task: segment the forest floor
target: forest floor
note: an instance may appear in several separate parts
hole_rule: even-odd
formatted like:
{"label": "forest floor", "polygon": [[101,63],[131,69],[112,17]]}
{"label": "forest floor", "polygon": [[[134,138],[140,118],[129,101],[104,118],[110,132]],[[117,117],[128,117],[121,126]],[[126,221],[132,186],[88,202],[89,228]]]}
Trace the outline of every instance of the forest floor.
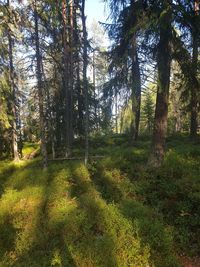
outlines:
{"label": "forest floor", "polygon": [[[51,162],[47,170],[42,171],[40,157],[29,160],[23,160],[18,163],[7,161],[0,161],[0,267],[12,266],[19,267],[61,266],[100,267],[149,267],[174,267],[179,266],[198,267],[200,251],[200,141],[192,142],[186,136],[170,137],[167,141],[167,152],[163,166],[155,170],[148,167],[147,163],[150,141],[144,138],[131,147],[125,137],[96,138],[92,141],[93,155],[104,155],[104,158],[91,161],[87,169],[81,161],[73,161]],[[29,145],[29,150],[25,151],[29,155],[38,147]],[[78,155],[82,151],[78,148],[73,152]]]}

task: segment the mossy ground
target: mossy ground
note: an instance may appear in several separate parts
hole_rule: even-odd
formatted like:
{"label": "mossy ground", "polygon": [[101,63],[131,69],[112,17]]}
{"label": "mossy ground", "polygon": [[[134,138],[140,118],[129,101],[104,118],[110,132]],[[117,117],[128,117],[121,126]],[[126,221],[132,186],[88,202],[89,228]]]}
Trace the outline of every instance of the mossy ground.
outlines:
{"label": "mossy ground", "polygon": [[9,266],[23,267],[28,266],[43,266],[118,267],[128,266],[137,267],[171,267],[180,266],[177,259],[178,254],[183,253],[190,256],[194,256],[200,254],[200,163],[200,150],[198,142],[191,142],[186,136],[169,138],[167,142],[167,151],[165,161],[162,167],[155,170],[146,166],[150,142],[145,138],[131,147],[125,137],[114,137],[92,140],[93,148],[92,153],[106,155],[103,159],[90,162],[87,169],[81,161],[70,161],[51,163],[46,171],[41,170],[41,162],[37,159],[15,163],[4,161],[0,162],[0,266],[4,267]]}

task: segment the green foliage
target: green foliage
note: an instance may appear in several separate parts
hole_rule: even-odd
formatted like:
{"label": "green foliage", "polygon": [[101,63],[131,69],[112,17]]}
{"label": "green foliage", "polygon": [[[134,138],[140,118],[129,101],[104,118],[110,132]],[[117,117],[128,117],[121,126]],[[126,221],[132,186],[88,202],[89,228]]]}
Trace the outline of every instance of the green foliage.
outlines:
{"label": "green foliage", "polygon": [[135,120],[134,115],[132,111],[132,101],[129,101],[128,105],[124,107],[124,110],[123,108],[120,115],[121,117],[121,131],[127,133],[131,132],[130,131],[131,125],[131,123]]}
{"label": "green foliage", "polygon": [[0,200],[0,213],[1,239],[0,243],[1,259],[0,265],[5,266],[99,266],[126,266],[130,264],[133,266],[143,266],[148,264],[149,258],[149,251],[148,246],[142,244],[139,236],[137,227],[133,225],[128,219],[124,218],[115,205],[107,204],[96,190],[90,178],[90,174],[83,164],[79,163],[67,165],[65,163],[61,164],[52,164],[47,171],[42,171],[39,167],[37,162],[14,164],[15,168],[14,172],[9,171],[12,165],[1,164],[4,173],[7,165],[7,181],[2,181],[4,190]]}
{"label": "green foliage", "polygon": [[174,253],[173,236],[170,227],[166,227],[162,219],[162,216],[152,209],[148,207],[143,204],[144,199],[142,195],[137,193],[140,189],[140,182],[131,182],[126,175],[122,174],[119,169],[115,169],[111,171],[103,170],[111,167],[109,163],[105,161],[97,168],[96,174],[93,169],[93,177],[99,191],[101,191],[103,197],[109,202],[115,204],[123,215],[124,216],[131,221],[133,225],[139,229],[139,235],[143,244],[149,244],[150,260],[152,266],[179,266]]}
{"label": "green foliage", "polygon": [[[144,139],[131,148],[124,136],[112,136],[102,139],[96,139],[102,146],[103,159],[91,162],[88,169],[79,161],[71,162],[51,163],[46,171],[42,170],[38,160],[24,161],[18,163],[0,162],[0,259],[0,266],[79,266],[84,267],[105,266],[114,267],[129,266],[174,267],[179,266],[176,255],[181,252],[187,255],[198,255],[199,243],[198,238],[200,192],[199,167],[200,151],[196,143],[192,143],[187,137],[176,136],[168,138],[167,143],[168,150],[163,166],[158,169],[148,169],[145,165],[148,156],[149,142]],[[98,148],[94,148],[94,153],[98,151]],[[28,143],[26,147],[32,147]]]}
{"label": "green foliage", "polygon": [[[10,96],[10,88],[8,82],[8,72],[6,71],[2,71],[0,78],[0,157],[1,157],[10,152],[10,139],[9,135],[10,131],[12,117],[10,113],[10,102],[8,101]],[[1,35],[0,38],[1,40]]]}
{"label": "green foliage", "polygon": [[151,133],[153,129],[154,113],[154,102],[153,102],[151,93],[148,90],[147,93],[146,92],[143,106],[143,111],[146,124],[147,130],[149,134]]}

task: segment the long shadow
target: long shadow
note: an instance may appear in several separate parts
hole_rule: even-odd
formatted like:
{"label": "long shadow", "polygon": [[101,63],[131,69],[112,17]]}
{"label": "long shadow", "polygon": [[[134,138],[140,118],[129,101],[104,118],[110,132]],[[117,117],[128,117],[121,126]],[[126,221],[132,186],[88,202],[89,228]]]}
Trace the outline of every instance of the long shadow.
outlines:
{"label": "long shadow", "polygon": [[[33,168],[38,169],[40,169],[40,164],[38,160],[33,160],[35,161],[30,161],[22,162],[22,163],[21,167],[19,164],[19,166],[13,162],[9,162],[6,164],[5,162],[5,168],[4,166],[2,170],[0,170],[0,196],[2,195],[5,189],[9,182],[10,181],[11,181],[13,185],[13,179],[16,179],[20,172],[24,171],[22,170],[29,172],[29,171],[34,173],[33,170]],[[32,182],[33,184],[33,180],[29,179],[28,175],[24,175],[23,177],[24,181],[24,186],[31,185]],[[21,189],[23,188],[23,184],[21,188],[16,184],[16,188],[20,190]],[[41,170],[42,172],[42,169]]]}
{"label": "long shadow", "polygon": [[16,169],[14,165],[12,165],[8,167],[5,166],[3,169],[2,171],[1,169],[0,176],[0,196],[1,196],[4,190],[4,185],[8,178],[8,177],[14,173]]}
{"label": "long shadow", "polygon": [[[54,261],[57,265],[62,264],[59,266],[66,266],[75,267],[76,265],[74,261],[70,251],[67,245],[66,246],[65,235],[66,234],[64,230],[65,221],[64,221],[60,224],[56,225],[56,231],[51,231],[49,224],[50,216],[48,212],[49,207],[52,188],[54,188],[54,180],[58,174],[57,170],[54,170],[54,166],[57,166],[53,163],[49,171],[47,183],[48,186],[46,190],[46,196],[47,194],[46,200],[43,205],[43,223],[42,228],[44,233],[46,230],[46,238],[47,250],[49,253],[50,259],[49,257],[49,262],[48,266],[52,265],[52,254],[56,254],[54,256]],[[61,260],[59,261],[59,256]],[[59,196],[62,197],[62,195]],[[66,165],[65,168],[67,167]],[[58,194],[60,193],[59,191]]]}
{"label": "long shadow", "polygon": [[[5,253],[9,254],[9,252],[11,253],[15,248],[15,242],[18,232],[12,221],[13,219],[13,215],[11,214],[11,210],[5,206],[5,203],[2,211],[2,206],[0,206],[0,249],[0,259],[4,257]],[[0,177],[0,200],[1,202],[4,192],[6,197],[8,192],[4,191],[7,189],[7,184],[8,180],[12,179],[12,177],[17,176],[17,175],[22,169],[29,168],[33,168],[31,167],[37,163],[35,162],[28,162],[23,166],[19,167],[18,165],[13,162],[9,161],[5,162],[1,162]],[[13,195],[10,195],[10,202],[14,201],[11,196]]]}
{"label": "long shadow", "polygon": [[80,245],[85,251],[85,255],[83,258],[88,256],[87,253],[89,251],[91,259],[86,260],[86,265],[83,264],[83,266],[96,266],[115,267],[119,265],[114,254],[115,244],[113,239],[108,230],[105,226],[105,208],[106,204],[104,202],[100,197],[98,193],[93,186],[89,178],[84,172],[77,173],[76,169],[80,168],[77,163],[73,164],[71,169],[72,173],[72,186],[70,194],[72,198],[75,198],[78,204],[78,209],[84,214],[84,218],[79,227],[80,234],[75,245],[75,249],[80,249]]}
{"label": "long shadow", "polygon": [[41,260],[40,266],[68,266],[72,267],[76,266],[74,262],[70,252],[66,244],[64,236],[65,234],[63,230],[63,225],[60,225],[60,227],[55,226],[56,230],[49,226],[49,212],[48,212],[50,204],[50,199],[52,191],[54,180],[58,174],[58,167],[55,172],[52,164],[49,169],[47,175],[47,180],[44,189],[44,194],[45,198],[41,204],[40,210],[40,217],[37,223],[37,228],[39,229],[42,243],[38,244],[40,249],[38,250],[36,245],[34,249],[35,253],[31,254],[31,255],[34,260],[34,254],[42,256],[41,254],[41,247],[42,249],[43,259],[44,257],[43,263]]}
{"label": "long shadow", "polygon": [[[175,256],[172,241],[169,233],[166,233],[165,227],[159,214],[154,211],[148,207],[144,206],[143,204],[135,193],[135,192],[124,194],[114,180],[112,181],[108,179],[104,176],[104,171],[101,166],[96,165],[92,174],[91,178],[93,182],[96,187],[101,193],[101,195],[108,203],[113,202],[117,205],[118,209],[125,218],[132,221],[133,225],[137,225],[139,228],[139,233],[142,241],[144,245],[148,245],[150,248],[151,257],[152,264],[156,267],[175,267],[180,266]],[[131,182],[129,181],[131,187]]]}
{"label": "long shadow", "polygon": [[[3,264],[5,265],[7,261],[8,266],[17,266],[21,267],[34,266],[71,266],[71,267],[75,266],[69,250],[64,239],[64,234],[61,227],[57,232],[51,230],[49,226],[49,216],[48,212],[50,195],[51,195],[53,182],[58,172],[58,167],[54,173],[52,166],[45,172],[38,170],[34,177],[34,181],[28,176],[38,168],[38,163],[30,163],[20,170],[24,171],[22,179],[14,181],[13,187],[18,189],[19,193],[32,185],[39,187],[41,190],[41,200],[36,207],[36,211],[33,211],[32,217],[28,215],[27,226],[22,229],[16,229],[13,224],[16,219],[12,214],[8,214],[9,223],[3,224],[3,235],[1,235],[1,244],[4,249],[1,252],[1,258],[4,259]],[[31,243],[27,243],[27,249],[25,243],[22,248],[15,248],[16,244],[19,244],[19,237],[25,233],[27,233],[25,228],[30,226],[34,228],[29,230],[33,232],[29,238]],[[17,200],[17,205],[21,206],[21,203],[26,202],[25,198]],[[28,209],[25,204],[24,210],[19,211],[23,214]],[[12,172],[7,172],[7,174],[14,174],[15,170],[13,168]],[[6,180],[3,189],[6,183],[11,184]],[[25,240],[22,242],[30,242]]]}

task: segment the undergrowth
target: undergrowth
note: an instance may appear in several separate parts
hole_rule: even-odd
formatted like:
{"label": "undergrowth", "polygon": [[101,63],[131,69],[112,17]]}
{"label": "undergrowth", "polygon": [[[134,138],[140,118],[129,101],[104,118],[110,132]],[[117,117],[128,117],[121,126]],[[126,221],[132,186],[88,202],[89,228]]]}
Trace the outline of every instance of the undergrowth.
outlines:
{"label": "undergrowth", "polygon": [[56,163],[51,163],[46,171],[42,170],[38,159],[14,163],[7,161],[0,162],[0,266],[4,267],[9,266],[23,267],[28,266],[68,266],[93,267],[98,266],[107,267],[124,267],[128,266],[137,267],[171,267],[179,266],[178,255],[183,254],[190,256],[199,255],[200,241],[199,223],[200,219],[200,174],[200,151],[198,145],[185,137],[168,139],[167,152],[163,166],[157,170],[148,168],[145,164],[148,158],[149,140],[143,140],[131,147],[125,137],[114,137],[98,141],[102,148],[94,147],[92,153],[106,155],[102,160],[91,161],[87,169],[80,161]]}

